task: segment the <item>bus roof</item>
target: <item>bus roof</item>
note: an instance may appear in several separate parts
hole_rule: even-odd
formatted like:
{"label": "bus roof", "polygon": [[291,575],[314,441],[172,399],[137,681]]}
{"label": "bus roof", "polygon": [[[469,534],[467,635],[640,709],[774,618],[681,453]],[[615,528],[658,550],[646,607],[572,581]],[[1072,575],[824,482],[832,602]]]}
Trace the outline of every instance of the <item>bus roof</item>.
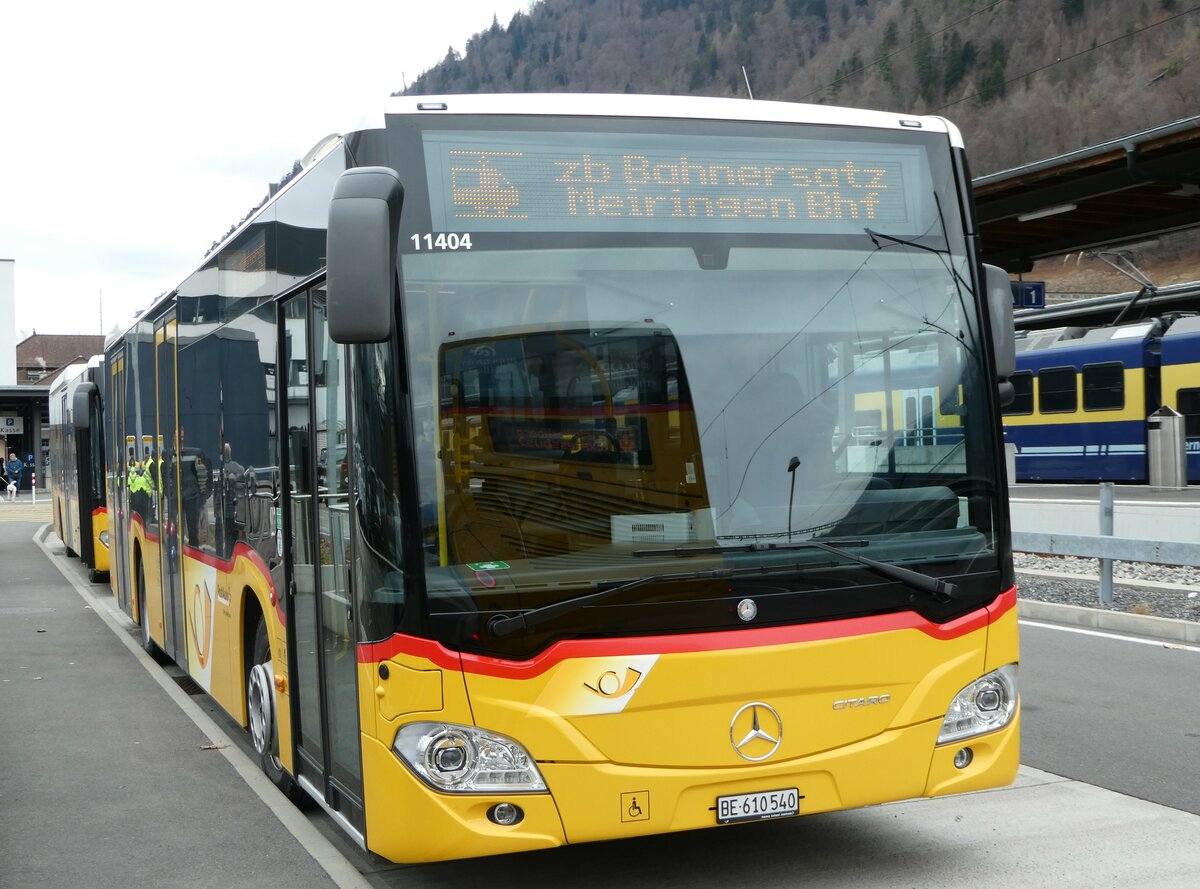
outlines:
{"label": "bus roof", "polygon": [[428,114],[442,112],[471,115],[518,115],[671,118],[764,122],[805,123],[901,130],[922,130],[947,134],[955,147],[963,147],[961,134],[955,125],[942,117],[913,115],[829,106],[758,100],[686,96],[551,93],[547,94],[471,94],[436,96],[392,96],[385,109],[388,114]]}

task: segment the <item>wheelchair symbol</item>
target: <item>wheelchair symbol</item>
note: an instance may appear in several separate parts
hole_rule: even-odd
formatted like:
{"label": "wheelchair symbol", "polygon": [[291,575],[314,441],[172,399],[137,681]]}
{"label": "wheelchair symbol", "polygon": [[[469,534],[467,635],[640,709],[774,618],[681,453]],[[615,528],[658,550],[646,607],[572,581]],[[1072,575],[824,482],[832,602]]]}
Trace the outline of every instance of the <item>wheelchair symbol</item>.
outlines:
{"label": "wheelchair symbol", "polygon": [[648,791],[642,791],[621,794],[621,803],[622,809],[621,820],[625,822],[649,820],[649,796]]}

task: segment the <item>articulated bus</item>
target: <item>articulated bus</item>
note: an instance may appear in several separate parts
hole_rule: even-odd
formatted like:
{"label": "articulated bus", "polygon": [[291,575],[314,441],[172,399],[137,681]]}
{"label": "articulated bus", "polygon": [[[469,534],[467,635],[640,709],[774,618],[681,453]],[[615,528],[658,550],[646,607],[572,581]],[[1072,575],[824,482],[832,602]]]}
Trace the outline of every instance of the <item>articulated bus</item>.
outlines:
{"label": "articulated bus", "polygon": [[49,394],[50,478],[52,517],[56,533],[64,543],[68,555],[79,557],[88,570],[89,579],[95,584],[109,578],[109,542],[105,475],[106,471],[101,396],[105,380],[104,356],[98,354],[84,363],[70,365],[54,381]]}
{"label": "articulated bus", "polygon": [[[765,102],[628,96],[499,95],[393,99],[379,126],[322,142],[299,174],[108,345],[107,437],[114,522],[114,589],[152,652],[175,661],[247,730],[264,771],[285,794],[312,797],[359,845],[396,862],[434,861],[733,824],[1007,785],[1018,768],[1017,618],[999,418],[1014,357],[1008,276],[981,264],[962,139],[944,119]],[[934,392],[954,434],[913,438],[904,393]]]}

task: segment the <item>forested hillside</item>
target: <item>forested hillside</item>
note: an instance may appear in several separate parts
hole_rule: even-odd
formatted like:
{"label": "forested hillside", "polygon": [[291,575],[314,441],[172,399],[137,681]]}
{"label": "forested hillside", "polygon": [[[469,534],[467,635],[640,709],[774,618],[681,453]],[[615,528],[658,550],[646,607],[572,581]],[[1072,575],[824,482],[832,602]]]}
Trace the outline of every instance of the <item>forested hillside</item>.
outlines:
{"label": "forested hillside", "polygon": [[1189,0],[539,0],[506,24],[496,21],[472,38],[461,55],[451,49],[443,61],[406,87],[407,94],[532,91],[625,92],[746,96],[745,67],[755,98],[824,103],[944,115],[962,127],[977,176],[1200,113],[1200,7]]}

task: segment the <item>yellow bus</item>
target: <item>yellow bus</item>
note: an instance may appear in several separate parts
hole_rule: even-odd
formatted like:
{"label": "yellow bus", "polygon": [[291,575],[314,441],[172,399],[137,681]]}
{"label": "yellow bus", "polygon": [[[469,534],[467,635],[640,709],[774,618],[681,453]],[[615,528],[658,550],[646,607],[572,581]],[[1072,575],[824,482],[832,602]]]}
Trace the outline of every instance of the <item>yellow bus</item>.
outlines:
{"label": "yellow bus", "polygon": [[[285,794],[311,796],[356,843],[394,862],[439,861],[771,819],[1006,785],[1019,765],[1018,628],[999,419],[1014,359],[1008,276],[980,264],[962,138],[944,119],[766,102],[633,96],[499,95],[393,98],[379,126],[322,143],[297,175],[108,346],[110,500],[116,507],[114,586],[149,649],[176,662],[247,730],[265,771]],[[913,439],[902,405],[907,391],[934,391],[956,434]]]}
{"label": "yellow bus", "polygon": [[109,561],[105,455],[102,422],[101,394],[104,381],[103,355],[97,355],[85,362],[70,365],[54,380],[49,394],[50,486],[53,524],[69,555],[79,557],[93,584],[108,579]]}

